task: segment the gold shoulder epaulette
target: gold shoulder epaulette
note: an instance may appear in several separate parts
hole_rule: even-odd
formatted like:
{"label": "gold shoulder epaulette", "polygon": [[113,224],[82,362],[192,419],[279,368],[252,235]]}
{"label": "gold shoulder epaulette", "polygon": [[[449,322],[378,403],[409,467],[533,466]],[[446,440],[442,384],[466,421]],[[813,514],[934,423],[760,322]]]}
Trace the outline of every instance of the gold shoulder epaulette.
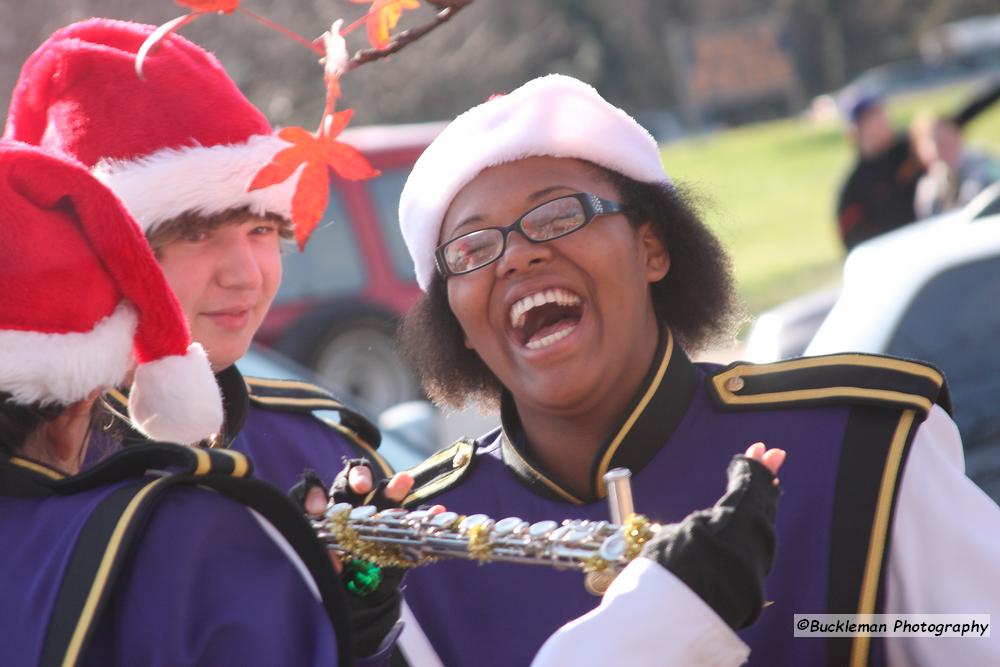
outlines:
{"label": "gold shoulder epaulette", "polygon": [[340,424],[348,428],[373,447],[377,447],[381,439],[380,431],[374,424],[359,412],[343,404],[322,387],[307,381],[264,378],[244,376],[250,402],[265,408],[289,412],[311,413],[320,410],[337,411],[340,416]]}
{"label": "gold shoulder epaulette", "polygon": [[336,399],[327,391],[318,385],[305,381],[254,377],[244,376],[250,400],[259,405],[306,412],[314,410],[339,410],[345,407],[341,402]]}
{"label": "gold shoulder epaulette", "polygon": [[950,412],[950,401],[943,374],[937,369],[925,363],[884,356],[858,353],[847,353],[803,358],[764,364],[737,362],[710,376],[710,390],[718,404],[726,408],[752,410],[772,407],[849,404],[862,404],[913,409],[926,416],[935,402]]}
{"label": "gold shoulder epaulette", "polygon": [[475,454],[475,444],[473,440],[460,439],[449,447],[435,453],[422,463],[407,471],[414,479],[413,489],[403,502],[404,506],[411,507],[420,504],[435,495],[445,490],[460,480],[470,468]]}

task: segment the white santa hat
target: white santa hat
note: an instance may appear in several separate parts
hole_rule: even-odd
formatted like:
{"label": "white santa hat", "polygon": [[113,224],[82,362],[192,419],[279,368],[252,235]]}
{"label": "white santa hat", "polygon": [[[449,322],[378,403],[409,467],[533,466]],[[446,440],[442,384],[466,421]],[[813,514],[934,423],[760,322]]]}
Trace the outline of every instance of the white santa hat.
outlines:
{"label": "white santa hat", "polygon": [[495,97],[461,114],[443,130],[417,161],[405,185],[400,199],[399,216],[403,236],[415,266],[418,284],[426,291],[435,272],[434,251],[438,244],[441,225],[450,203],[462,188],[487,168],[533,156],[547,156],[587,160],[641,182],[670,182],[663,167],[657,143],[643,127],[623,110],[609,103],[591,86],[568,76],[553,74],[531,80],[509,94]]}
{"label": "white santa hat", "polygon": [[168,36],[145,58],[142,80],[135,72],[135,57],[154,26],[104,19],[89,19],[56,31],[25,63],[13,94],[4,136],[69,155],[86,165],[119,196],[147,234],[162,223],[188,212],[206,216],[245,206],[254,214],[273,213],[290,220],[292,195],[299,176],[295,175],[282,183],[251,192],[246,191],[256,173],[289,144],[276,136],[265,117],[245,98],[214,56],[179,35]]}
{"label": "white santa hat", "polygon": [[133,423],[151,439],[188,444],[218,433],[224,419],[220,394],[203,348],[191,340],[184,315],[144,237],[116,197],[81,165],[27,145],[3,140],[0,144],[0,303],[0,388],[17,404],[73,404],[95,390],[117,385],[137,360],[129,407]]}

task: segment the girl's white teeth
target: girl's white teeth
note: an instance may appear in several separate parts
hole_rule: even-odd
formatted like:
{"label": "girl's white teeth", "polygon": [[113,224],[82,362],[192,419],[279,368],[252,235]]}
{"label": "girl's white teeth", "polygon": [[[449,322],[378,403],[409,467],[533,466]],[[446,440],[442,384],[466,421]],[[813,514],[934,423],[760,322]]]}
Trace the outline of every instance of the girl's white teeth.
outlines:
{"label": "girl's white teeth", "polygon": [[561,288],[554,288],[541,291],[526,296],[514,303],[511,307],[509,315],[512,327],[517,328],[523,327],[526,313],[535,307],[541,306],[547,303],[556,303],[563,306],[578,305],[581,301],[579,296]]}
{"label": "girl's white teeth", "polygon": [[532,339],[526,343],[526,348],[533,350],[537,350],[548,346],[568,336],[576,327],[576,324],[562,329],[552,334],[546,336],[540,339]]}

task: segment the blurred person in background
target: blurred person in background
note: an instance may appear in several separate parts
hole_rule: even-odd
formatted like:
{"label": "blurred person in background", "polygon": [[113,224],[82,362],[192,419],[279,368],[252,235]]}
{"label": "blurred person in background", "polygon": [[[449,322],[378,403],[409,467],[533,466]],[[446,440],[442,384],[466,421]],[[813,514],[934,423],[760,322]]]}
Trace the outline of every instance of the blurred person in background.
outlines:
{"label": "blurred person in background", "polygon": [[[441,502],[456,512],[523,518],[606,519],[604,472],[618,465],[632,470],[636,509],[654,520],[672,521],[710,502],[720,467],[749,442],[761,441],[790,453],[782,474],[783,510],[776,522],[777,551],[760,600],[774,600],[767,608],[740,606],[729,618],[751,649],[750,664],[776,666],[866,664],[905,666],[999,663],[995,642],[838,637],[795,639],[791,628],[796,613],[937,613],[1000,609],[1000,581],[984,576],[1000,558],[1000,509],[964,475],[960,437],[948,413],[947,387],[940,372],[921,363],[870,355],[836,355],[761,365],[693,363],[687,355],[727,332],[733,310],[733,285],[726,254],[684,192],[667,177],[656,141],[632,118],[579,80],[550,74],[468,110],[447,126],[416,163],[400,198],[400,222],[424,295],[404,321],[402,342],[434,400],[456,408],[471,400],[499,405],[500,425],[477,438],[458,442],[412,471],[417,483],[406,503]],[[550,632],[591,604],[578,573],[447,563],[409,573],[405,597],[419,624],[408,624],[401,645],[422,631],[444,665],[521,665]]]}
{"label": "blurred person in background", "polygon": [[[155,27],[110,19],[89,19],[58,30],[26,61],[13,93],[5,136],[74,157],[87,166],[124,202],[146,235],[188,319],[194,339],[204,346],[223,393],[226,417],[223,429],[205,445],[243,451],[253,462],[256,475],[285,491],[309,468],[330,483],[345,458],[364,456],[376,462],[379,478],[392,474],[388,464],[378,455],[379,431],[363,416],[336,400],[320,387],[304,382],[244,377],[234,364],[247,350],[278,289],[282,273],[282,238],[290,238],[292,197],[297,178],[249,193],[247,189],[255,174],[289,143],[278,137],[262,113],[246,99],[213,56],[181,36],[169,35],[146,58],[142,80],[135,72],[136,55]],[[127,417],[128,391],[110,390],[103,398],[108,414],[89,457],[90,464],[121,446],[144,442]],[[316,410],[339,412],[339,424],[312,414]]]}
{"label": "blurred person in background", "polygon": [[[897,132],[892,125],[883,99],[876,95],[862,95],[852,103],[847,112],[850,136],[856,148],[857,158],[838,195],[836,212],[839,234],[847,251],[861,242],[915,221],[919,217],[915,207],[917,183],[926,171],[926,166],[919,157],[908,133]],[[996,81],[946,120],[959,131],[1000,97],[1000,81]]]}
{"label": "blurred person in background", "polygon": [[1000,161],[990,154],[968,148],[963,139],[960,127],[951,118],[942,118],[931,112],[923,112],[917,116],[911,124],[910,135],[913,149],[925,172],[917,182],[915,197],[915,210],[918,220],[964,206],[986,187],[1000,180]]}

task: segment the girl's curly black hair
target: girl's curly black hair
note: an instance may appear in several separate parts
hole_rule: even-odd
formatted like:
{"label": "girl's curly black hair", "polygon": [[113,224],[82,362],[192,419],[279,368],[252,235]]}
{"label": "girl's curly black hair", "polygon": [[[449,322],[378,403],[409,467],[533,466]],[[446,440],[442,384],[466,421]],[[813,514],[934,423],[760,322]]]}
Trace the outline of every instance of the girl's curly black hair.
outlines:
{"label": "girl's curly black hair", "polygon": [[[629,221],[636,226],[646,221],[653,221],[670,255],[670,270],[664,278],[651,286],[654,308],[659,321],[669,326],[678,344],[689,352],[701,349],[729,334],[737,320],[738,310],[729,258],[718,240],[701,220],[696,198],[689,190],[672,185],[640,182],[601,167],[592,165],[618,192],[620,202],[627,207]],[[501,383],[475,352],[465,347],[463,332],[448,303],[446,281],[436,273],[428,290],[405,317],[400,328],[401,351],[413,366],[429,396],[440,405],[462,407],[468,399],[484,405],[495,405],[502,389]]]}

